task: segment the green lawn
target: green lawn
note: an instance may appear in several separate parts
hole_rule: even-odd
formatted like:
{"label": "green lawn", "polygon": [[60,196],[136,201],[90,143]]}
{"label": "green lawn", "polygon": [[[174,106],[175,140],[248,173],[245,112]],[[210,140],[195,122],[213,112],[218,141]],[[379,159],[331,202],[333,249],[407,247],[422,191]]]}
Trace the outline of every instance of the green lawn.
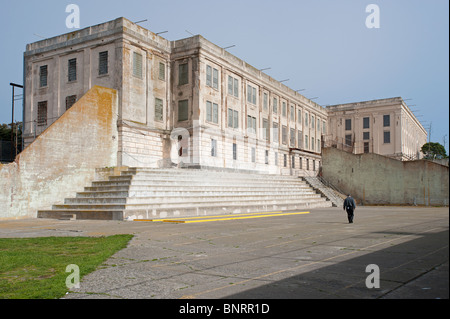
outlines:
{"label": "green lawn", "polygon": [[8,239],[0,239],[0,299],[51,299],[63,297],[68,290],[66,286],[66,279],[72,272],[66,272],[67,265],[76,264],[79,268],[81,277],[93,271],[114,253],[126,247],[133,235],[116,235],[108,237],[59,237]]}

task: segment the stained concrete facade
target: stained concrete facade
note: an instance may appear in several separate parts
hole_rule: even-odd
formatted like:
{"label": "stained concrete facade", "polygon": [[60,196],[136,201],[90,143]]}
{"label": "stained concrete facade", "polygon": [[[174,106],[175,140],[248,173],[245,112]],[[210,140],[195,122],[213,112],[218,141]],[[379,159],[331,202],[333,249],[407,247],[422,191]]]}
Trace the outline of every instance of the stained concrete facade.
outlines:
{"label": "stained concrete facade", "polygon": [[162,167],[175,164],[252,170],[283,174],[314,174],[319,170],[322,135],[326,130],[327,114],[325,109],[200,36],[193,37],[171,42],[123,18],[71,33],[29,44],[24,55],[25,81],[24,126],[24,142],[27,146],[94,85],[99,85],[117,90],[119,98],[118,105],[118,147],[117,166],[152,167]]}
{"label": "stained concrete facade", "polygon": [[423,158],[423,153],[420,152],[421,148],[427,141],[427,132],[400,96],[395,98],[374,100],[361,102],[327,106],[328,114],[328,134],[325,139],[326,145],[352,152],[354,154],[373,153],[390,157],[399,160],[414,160]]}

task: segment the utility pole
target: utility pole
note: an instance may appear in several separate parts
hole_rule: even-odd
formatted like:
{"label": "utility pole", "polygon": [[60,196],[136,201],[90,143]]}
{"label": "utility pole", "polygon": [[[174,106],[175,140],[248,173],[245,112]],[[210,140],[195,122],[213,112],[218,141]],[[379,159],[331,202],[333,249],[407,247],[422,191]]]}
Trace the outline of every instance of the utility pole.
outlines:
{"label": "utility pole", "polygon": [[18,84],[12,83],[9,84],[12,86],[12,112],[11,131],[11,157],[12,161],[14,161],[16,156],[17,156],[17,147],[15,147],[14,130],[15,125],[14,120],[14,111],[15,93],[15,89],[16,87],[24,89],[23,88],[23,86]]}

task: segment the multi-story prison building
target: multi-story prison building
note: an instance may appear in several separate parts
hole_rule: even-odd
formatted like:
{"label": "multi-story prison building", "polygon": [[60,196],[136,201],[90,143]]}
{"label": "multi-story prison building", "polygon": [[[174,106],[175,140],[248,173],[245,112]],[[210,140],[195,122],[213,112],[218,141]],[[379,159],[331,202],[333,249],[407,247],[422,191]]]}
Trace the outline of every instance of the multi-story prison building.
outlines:
{"label": "multi-story prison building", "polygon": [[160,167],[167,165],[179,164],[253,170],[285,174],[306,170],[317,171],[320,165],[320,152],[322,136],[326,129],[327,113],[325,109],[199,35],[176,41],[169,41],[123,18],[119,19],[27,45],[24,61],[25,66],[24,142],[27,146],[44,130],[55,121],[94,85],[117,89],[119,97],[119,135],[117,141],[119,148],[119,166]]}
{"label": "multi-story prison building", "polygon": [[328,106],[328,135],[324,137],[325,145],[336,147],[351,151],[355,154],[370,153],[374,153],[400,160],[414,160],[423,158],[423,154],[420,152],[421,148],[427,141],[427,132],[417,119],[401,97],[384,99]]}
{"label": "multi-story prison building", "polygon": [[318,171],[321,161],[321,151],[323,136],[335,133],[327,128],[329,120],[327,110],[223,49],[198,35],[177,41],[169,41],[124,18],[119,19],[27,45],[24,55],[25,95],[23,118],[24,126],[24,146],[28,145],[91,88],[96,85],[117,90],[119,99],[118,130],[118,166],[145,167],[165,167],[176,164],[261,171],[278,174],[312,174]]}

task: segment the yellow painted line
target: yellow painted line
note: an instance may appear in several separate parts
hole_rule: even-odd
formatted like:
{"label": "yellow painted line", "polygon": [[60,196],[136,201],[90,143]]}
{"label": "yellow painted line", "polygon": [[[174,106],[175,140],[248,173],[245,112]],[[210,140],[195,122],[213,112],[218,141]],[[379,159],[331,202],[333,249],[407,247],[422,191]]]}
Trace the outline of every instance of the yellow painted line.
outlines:
{"label": "yellow painted line", "polygon": [[223,217],[225,218],[229,216],[243,216],[252,215],[269,214],[273,214],[284,213],[281,211],[277,211],[275,212],[267,212],[247,213],[232,214],[214,215],[209,215],[190,217],[174,217],[168,218],[148,219],[137,219],[134,221],[148,221],[146,222],[152,221],[157,222],[161,222],[169,220],[178,220],[183,219],[181,220],[191,219],[195,219],[216,218]]}
{"label": "yellow painted line", "polygon": [[184,224],[189,223],[195,223],[208,222],[217,221],[234,220],[245,219],[260,218],[269,217],[280,216],[299,215],[304,214],[308,214],[311,212],[297,212],[295,213],[285,213],[267,214],[251,216],[237,217],[214,218],[213,219],[193,220],[163,220],[163,222],[182,223]]}

